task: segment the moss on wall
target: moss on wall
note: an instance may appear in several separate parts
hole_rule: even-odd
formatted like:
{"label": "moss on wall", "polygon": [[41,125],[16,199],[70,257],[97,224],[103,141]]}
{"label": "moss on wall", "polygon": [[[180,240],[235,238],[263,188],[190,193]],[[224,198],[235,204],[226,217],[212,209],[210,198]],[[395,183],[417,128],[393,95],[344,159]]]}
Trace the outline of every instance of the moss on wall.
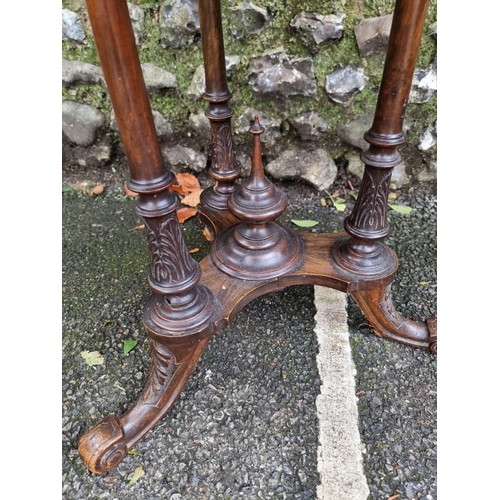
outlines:
{"label": "moss on wall", "polygon": [[[347,148],[334,135],[339,125],[361,114],[373,112],[384,63],[384,55],[380,54],[364,58],[360,57],[353,29],[362,19],[384,15],[393,12],[394,0],[336,0],[326,3],[322,0],[252,0],[256,5],[267,9],[272,20],[269,26],[260,33],[248,36],[244,41],[236,40],[231,34],[229,22],[223,22],[226,55],[240,55],[241,64],[234,70],[228,84],[233,94],[231,105],[238,117],[248,106],[260,109],[267,114],[283,121],[283,130],[293,134],[289,122],[290,118],[302,112],[316,111],[327,120],[329,132],[320,143],[329,150],[333,157],[339,157]],[[161,2],[153,0],[133,0],[130,2],[144,9],[145,19],[143,40],[139,47],[139,55],[142,63],[152,63],[176,75],[179,89],[173,89],[151,96],[151,105],[173,123],[175,132],[182,133],[189,131],[189,115],[206,109],[206,104],[203,100],[193,101],[185,95],[196,67],[203,63],[200,40],[182,49],[165,48],[160,43],[161,35],[158,19]],[[251,59],[279,46],[283,47],[293,57],[312,57],[316,76],[317,94],[311,97],[293,97],[284,103],[271,100],[264,100],[254,96],[247,82]],[[314,56],[290,33],[289,24],[292,18],[304,10],[323,15],[345,13],[343,36],[339,43],[325,42]],[[324,88],[326,78],[336,67],[348,65],[362,67],[369,80],[365,88],[359,92],[349,106],[343,107],[331,102]],[[63,7],[75,11],[81,16],[87,35],[86,41],[82,44],[63,42],[62,51],[63,58],[74,59],[98,65],[98,57],[82,0],[63,0]],[[431,33],[431,26],[436,22],[437,0],[431,0],[426,21],[417,66],[424,69],[436,60],[436,38]],[[83,86],[77,89],[63,89],[63,98],[92,104],[109,115],[111,108],[106,92],[99,86]],[[419,125],[409,134],[413,137],[428,125],[436,121],[436,104],[435,99],[429,103],[408,105],[407,119]],[[229,9],[239,4],[242,0],[222,0],[223,19],[229,19]]]}

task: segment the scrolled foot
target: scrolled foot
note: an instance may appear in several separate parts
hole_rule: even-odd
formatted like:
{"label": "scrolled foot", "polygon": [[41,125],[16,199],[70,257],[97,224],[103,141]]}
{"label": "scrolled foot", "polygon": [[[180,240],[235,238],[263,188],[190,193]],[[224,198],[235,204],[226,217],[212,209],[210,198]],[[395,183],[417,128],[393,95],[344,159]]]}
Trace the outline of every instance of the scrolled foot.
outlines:
{"label": "scrolled foot", "polygon": [[369,290],[359,290],[351,293],[360,307],[363,313],[370,323],[375,333],[379,336],[388,338],[410,346],[429,350],[434,353],[437,353],[437,321],[433,318],[425,322],[419,322],[413,321],[402,316],[396,309],[392,301],[391,288],[391,283],[388,286]]}
{"label": "scrolled foot", "polygon": [[429,333],[429,338],[430,342],[429,349],[432,354],[437,354],[437,317],[427,318],[426,322]]}
{"label": "scrolled foot", "polygon": [[[119,464],[127,455],[129,450],[150,430],[156,425],[170,409],[186,384],[190,375],[212,335],[195,334],[179,338],[173,337],[156,340],[149,339],[152,357],[149,375],[139,397],[126,413],[120,417],[108,416],[88,430],[80,440],[78,448],[80,454],[86,467],[94,473],[101,474],[108,472]],[[153,331],[148,333],[153,336]]]}
{"label": "scrolled foot", "polygon": [[127,456],[128,450],[125,441],[125,437],[122,429],[116,418],[112,416],[108,416],[88,430],[79,442],[78,450],[86,467],[91,471],[98,474],[102,474],[108,472],[115,467]]}

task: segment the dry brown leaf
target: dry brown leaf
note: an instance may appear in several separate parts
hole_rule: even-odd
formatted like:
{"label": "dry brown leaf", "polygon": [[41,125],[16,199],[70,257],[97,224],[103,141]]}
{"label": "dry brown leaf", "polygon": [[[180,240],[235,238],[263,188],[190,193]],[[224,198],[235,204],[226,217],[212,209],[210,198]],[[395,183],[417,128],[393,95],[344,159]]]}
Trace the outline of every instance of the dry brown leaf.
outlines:
{"label": "dry brown leaf", "polygon": [[386,500],[396,500],[401,496],[398,494],[394,494],[396,495],[393,495],[387,498],[389,499]]}
{"label": "dry brown leaf", "polygon": [[145,226],[146,225],[143,224],[139,225],[129,230],[130,231],[141,230],[145,228]]}
{"label": "dry brown leaf", "polygon": [[191,254],[199,252],[200,249],[198,248],[194,248],[190,250],[189,251],[190,255]]}
{"label": "dry brown leaf", "polygon": [[124,191],[126,196],[134,197],[139,195],[138,194],[138,193],[133,191],[129,189],[126,183],[124,185]]}
{"label": "dry brown leaf", "polygon": [[174,184],[170,186],[169,187],[169,191],[176,193],[182,196],[184,196],[187,194],[184,189],[183,186]]}
{"label": "dry brown leaf", "polygon": [[177,173],[176,176],[176,181],[177,183],[170,186],[168,190],[184,195],[201,188],[198,180],[193,174],[187,173]]}
{"label": "dry brown leaf", "polygon": [[177,215],[178,219],[181,224],[186,220],[191,217],[197,214],[198,211],[194,208],[183,207],[177,210]]}
{"label": "dry brown leaf", "polygon": [[200,202],[200,196],[203,190],[201,189],[196,189],[191,192],[183,198],[181,199],[181,203],[188,206],[192,207],[196,207]]}
{"label": "dry brown leaf", "polygon": [[96,186],[90,191],[90,196],[95,196],[100,195],[104,192],[105,188],[105,184],[100,184]]}
{"label": "dry brown leaf", "polygon": [[186,191],[190,191],[201,188],[200,184],[197,178],[193,174],[187,173],[180,173],[176,174],[177,184],[184,186]]}

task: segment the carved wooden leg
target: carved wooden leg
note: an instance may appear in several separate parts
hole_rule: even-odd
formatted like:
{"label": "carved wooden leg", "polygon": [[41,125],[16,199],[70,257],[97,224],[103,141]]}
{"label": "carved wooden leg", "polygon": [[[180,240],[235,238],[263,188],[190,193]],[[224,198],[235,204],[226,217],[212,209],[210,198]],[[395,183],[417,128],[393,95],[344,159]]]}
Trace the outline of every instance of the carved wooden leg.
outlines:
{"label": "carved wooden leg", "polygon": [[206,90],[203,97],[209,103],[206,115],[210,121],[212,130],[212,163],[210,169],[210,175],[216,182],[214,186],[203,191],[201,198],[201,208],[199,218],[212,240],[223,230],[239,222],[238,218],[228,210],[228,199],[236,188],[235,180],[239,177],[240,167],[237,162],[233,144],[231,125],[233,111],[228,104],[231,94],[227,86],[220,0],[206,0],[199,3],[199,12],[206,81]]}
{"label": "carved wooden leg", "polygon": [[[351,214],[343,223],[349,238],[339,239],[332,247],[331,256],[336,265],[348,272],[360,276],[374,277],[390,273],[395,263],[390,251],[381,241],[391,231],[387,218],[387,202],[392,171],[402,160],[397,148],[405,142],[403,123],[405,111],[409,96],[423,27],[429,0],[397,0],[395,8],[385,65],[373,123],[365,138],[370,147],[361,156],[365,169],[357,201]],[[427,347],[432,343],[426,325],[417,326],[396,314],[388,295],[389,289],[383,289],[360,293],[355,296],[361,308],[378,332],[384,331],[386,336],[420,347]],[[383,320],[385,314],[388,321]],[[407,321],[408,326],[402,326]],[[401,334],[401,328],[406,332]]]}
{"label": "carved wooden leg", "polygon": [[167,342],[163,340],[150,340],[150,344],[152,359],[149,375],[144,388],[136,403],[121,417],[108,416],[92,427],[81,439],[79,445],[79,451],[87,468],[93,472],[100,474],[110,471],[126,457],[129,450],[168,412],[186,384],[199,358],[203,352],[212,335],[202,338],[198,335],[192,335],[181,339],[174,344],[170,338]]}
{"label": "carved wooden leg", "polygon": [[208,288],[199,284],[201,273],[200,265],[191,257],[184,241],[176,213],[179,201],[168,189],[174,178],[163,162],[132,31],[126,0],[87,0],[87,7],[97,47],[130,169],[129,188],[139,193],[136,209],[145,222],[151,261],[148,283],[153,294],[144,307],[143,320],[150,339],[152,358],[151,372],[141,396],[126,414],[119,418],[107,417],[87,432],[80,440],[79,450],[84,462],[91,471],[98,473],[108,472],[125,457],[129,448],[157,423],[170,408],[186,383],[198,359],[214,331],[213,314],[216,302]]}
{"label": "carved wooden leg", "polygon": [[391,284],[386,287],[353,292],[352,295],[367,318],[376,334],[380,336],[392,339],[413,347],[428,349],[435,354],[437,354],[437,322],[436,318],[427,319],[426,323],[412,321],[403,317],[395,308],[392,300],[391,289]]}

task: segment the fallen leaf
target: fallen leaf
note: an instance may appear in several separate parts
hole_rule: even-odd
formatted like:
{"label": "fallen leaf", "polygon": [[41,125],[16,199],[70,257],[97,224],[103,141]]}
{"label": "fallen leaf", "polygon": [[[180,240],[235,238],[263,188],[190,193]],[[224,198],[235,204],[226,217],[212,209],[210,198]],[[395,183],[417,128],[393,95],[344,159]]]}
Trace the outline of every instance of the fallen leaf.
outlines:
{"label": "fallen leaf", "polygon": [[97,351],[93,351],[91,352],[87,351],[83,351],[79,353],[83,359],[84,359],[89,366],[100,365],[104,364],[104,357]]}
{"label": "fallen leaf", "polygon": [[300,227],[312,227],[318,224],[318,222],[313,220],[291,220],[292,223]]}
{"label": "fallen leaf", "polygon": [[189,251],[190,255],[191,254],[199,252],[200,249],[198,248],[194,248],[190,250]]}
{"label": "fallen leaf", "polygon": [[203,230],[203,234],[207,241],[212,241],[212,239],[209,233],[205,227]]}
{"label": "fallen leaf", "polygon": [[145,228],[145,224],[140,224],[142,225],[139,225],[129,230],[130,231],[141,230]]}
{"label": "fallen leaf", "polygon": [[88,181],[81,181],[81,182],[74,184],[70,184],[70,185],[74,190],[78,191],[89,192],[90,188],[90,182]]}
{"label": "fallen leaf", "polygon": [[401,214],[406,215],[410,213],[411,213],[412,209],[411,207],[402,205],[397,205],[389,204],[388,206],[393,210]]}
{"label": "fallen leaf", "polygon": [[182,195],[186,195],[193,191],[201,188],[198,180],[193,174],[187,173],[176,173],[176,179],[177,183],[170,186],[168,190],[176,192]]}
{"label": "fallen leaf", "polygon": [[178,184],[183,185],[186,190],[190,191],[194,189],[198,189],[201,187],[197,177],[190,173],[180,173],[176,174],[176,179]]}
{"label": "fallen leaf", "polygon": [[393,495],[387,498],[389,499],[386,500],[396,500],[401,496],[398,494],[394,494],[396,495]]}
{"label": "fallen leaf", "polygon": [[350,180],[347,181],[349,188],[352,190],[350,191],[355,191],[355,189]]}
{"label": "fallen leaf", "polygon": [[90,191],[90,196],[94,196],[99,195],[103,193],[105,189],[105,184],[100,184],[96,186]]}
{"label": "fallen leaf", "polygon": [[388,201],[391,202],[395,201],[396,200],[398,196],[397,193],[393,192],[390,192],[388,196]]}
{"label": "fallen leaf", "polygon": [[134,197],[139,195],[138,194],[138,193],[133,191],[129,189],[127,183],[125,183],[124,186],[124,191],[126,196]]}
{"label": "fallen leaf", "polygon": [[142,477],[145,473],[142,465],[136,468],[128,484],[131,485],[135,484],[141,476]]}
{"label": "fallen leaf", "polygon": [[182,196],[184,196],[187,194],[182,186],[174,184],[170,186],[169,187],[169,191],[176,193]]}
{"label": "fallen leaf", "polygon": [[321,200],[321,206],[326,207],[327,205],[327,203],[325,199],[323,197]]}
{"label": "fallen leaf", "polygon": [[124,341],[124,355],[127,356],[128,356],[129,352],[136,346],[138,342],[137,340],[129,339]]}
{"label": "fallen leaf", "polygon": [[142,456],[142,454],[138,452],[134,449],[130,449],[128,452],[129,455],[135,455]]}
{"label": "fallen leaf", "polygon": [[197,214],[198,211],[194,208],[193,208],[184,207],[177,210],[177,215],[178,219],[181,224],[186,220],[191,217]]}
{"label": "fallen leaf", "polygon": [[345,199],[340,197],[338,197],[332,200],[335,208],[336,209],[341,212],[345,211],[346,208]]}
{"label": "fallen leaf", "polygon": [[201,189],[196,189],[191,192],[187,195],[181,199],[181,203],[188,206],[192,207],[196,207],[200,202],[200,196],[203,190]]}

